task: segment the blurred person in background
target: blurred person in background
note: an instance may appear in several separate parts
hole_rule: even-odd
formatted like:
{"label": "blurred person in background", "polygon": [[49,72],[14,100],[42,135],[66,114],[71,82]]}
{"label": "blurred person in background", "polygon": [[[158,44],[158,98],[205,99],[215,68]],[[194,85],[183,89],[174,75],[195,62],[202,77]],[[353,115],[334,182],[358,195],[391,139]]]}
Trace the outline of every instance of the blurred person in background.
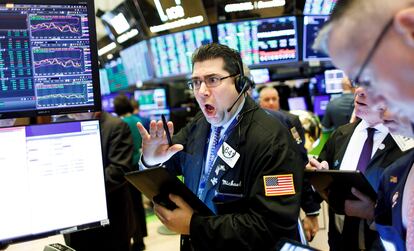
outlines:
{"label": "blurred person in background", "polygon": [[127,124],[120,119],[112,116],[108,113],[104,112],[97,112],[95,113],[84,113],[68,114],[69,119],[78,120],[99,119],[101,134],[103,163],[105,182],[108,216],[110,222],[109,226],[85,230],[65,235],[65,240],[67,245],[78,251],[102,250],[107,251],[130,251],[130,241],[136,227],[135,225],[136,221],[129,186],[123,175],[135,168],[132,167],[133,151],[133,141],[130,130]]}
{"label": "blurred person in background", "polygon": [[[138,170],[138,164],[141,154],[142,139],[136,125],[138,122],[143,123],[138,117],[133,115],[134,110],[127,96],[121,94],[114,98],[114,109],[116,114],[126,123],[127,123],[132,135],[134,147],[133,154],[132,164],[135,170]],[[130,188],[133,200],[135,214],[137,220],[136,225],[136,230],[133,236],[133,242],[132,251],[139,251],[145,249],[144,241],[144,237],[147,236],[146,218],[144,205],[143,204],[143,200],[141,192],[130,184]]]}
{"label": "blurred person in background", "polygon": [[354,89],[351,84],[349,78],[345,77],[342,80],[342,84],[343,92],[341,96],[330,101],[327,106],[325,114],[322,119],[321,123],[323,127],[323,130],[332,131],[342,125],[348,124],[350,121],[353,113],[354,107]]}

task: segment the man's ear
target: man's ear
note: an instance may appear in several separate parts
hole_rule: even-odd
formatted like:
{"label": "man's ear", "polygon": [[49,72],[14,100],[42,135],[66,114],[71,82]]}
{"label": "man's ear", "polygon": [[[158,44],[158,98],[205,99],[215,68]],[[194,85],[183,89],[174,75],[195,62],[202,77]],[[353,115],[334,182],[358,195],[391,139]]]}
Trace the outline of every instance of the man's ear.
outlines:
{"label": "man's ear", "polygon": [[394,25],[398,33],[402,36],[403,36],[404,42],[409,46],[414,47],[414,7],[410,7],[402,10],[398,12],[397,13],[394,18]]}

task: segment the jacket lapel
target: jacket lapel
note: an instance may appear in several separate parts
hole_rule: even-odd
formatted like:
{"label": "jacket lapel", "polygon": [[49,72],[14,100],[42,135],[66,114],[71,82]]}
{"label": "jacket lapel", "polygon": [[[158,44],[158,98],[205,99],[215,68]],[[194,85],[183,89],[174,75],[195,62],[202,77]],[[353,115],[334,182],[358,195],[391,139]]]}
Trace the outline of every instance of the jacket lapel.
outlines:
{"label": "jacket lapel", "polygon": [[348,128],[339,135],[338,136],[336,140],[337,144],[335,144],[340,146],[334,157],[334,160],[332,169],[336,169],[337,170],[339,169],[344,156],[348,145],[351,138],[355,129],[358,124],[359,123],[355,123],[352,127]]}

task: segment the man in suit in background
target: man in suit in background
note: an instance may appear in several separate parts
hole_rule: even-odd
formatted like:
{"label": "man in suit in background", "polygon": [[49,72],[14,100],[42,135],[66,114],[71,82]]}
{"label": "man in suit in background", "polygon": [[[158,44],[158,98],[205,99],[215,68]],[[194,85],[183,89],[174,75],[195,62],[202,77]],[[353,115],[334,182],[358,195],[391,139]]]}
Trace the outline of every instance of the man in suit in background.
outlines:
{"label": "man in suit in background", "polygon": [[[305,131],[300,121],[299,117],[287,111],[280,109],[279,97],[279,93],[274,87],[267,86],[260,89],[259,94],[259,104],[261,108],[282,113],[286,117],[290,120],[290,124],[294,126],[289,128],[290,131],[294,137],[294,138],[298,143],[303,145],[305,140]],[[295,135],[301,136],[300,138],[296,136]]]}
{"label": "man in suit in background", "polygon": [[[309,168],[347,170],[361,170],[376,192],[379,185],[381,176],[385,168],[404,154],[399,148],[389,133],[388,129],[384,126],[381,117],[385,107],[375,107],[363,88],[357,88],[355,99],[355,112],[357,117],[362,120],[339,127],[331,136],[328,140],[319,156],[319,161],[310,158]],[[331,250],[383,250],[378,235],[375,231],[370,230],[369,226],[374,218],[374,202],[357,190],[353,190],[354,195],[359,199],[355,200],[346,200],[344,205],[345,217],[335,214],[331,209],[329,213],[329,243]],[[335,203],[335,198],[329,198],[331,203]]]}
{"label": "man in suit in background", "polygon": [[103,164],[105,181],[108,216],[110,222],[109,226],[85,230],[65,235],[65,240],[68,245],[78,251],[102,250],[103,251],[129,251],[131,238],[135,230],[135,216],[133,210],[132,200],[128,185],[124,177],[125,173],[133,170],[132,166],[133,148],[133,141],[128,125],[118,118],[111,116],[109,113],[104,112],[100,113],[87,113],[69,114],[69,118],[77,120],[85,120],[95,118],[99,119],[101,132]]}
{"label": "man in suit in background", "polygon": [[349,123],[354,109],[354,90],[349,79],[345,76],[342,80],[342,84],[343,92],[341,96],[330,101],[327,106],[325,114],[321,122],[324,130],[328,131],[332,131],[339,127],[339,126],[344,125]]}

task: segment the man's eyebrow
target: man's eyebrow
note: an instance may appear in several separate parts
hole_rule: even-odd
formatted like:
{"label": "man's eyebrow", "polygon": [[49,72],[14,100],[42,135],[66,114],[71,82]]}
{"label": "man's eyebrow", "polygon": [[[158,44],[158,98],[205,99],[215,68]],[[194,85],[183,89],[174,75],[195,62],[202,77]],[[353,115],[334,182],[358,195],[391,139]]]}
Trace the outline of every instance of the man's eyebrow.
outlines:
{"label": "man's eyebrow", "polygon": [[192,79],[198,79],[210,77],[214,76],[218,76],[218,74],[213,73],[211,74],[205,75],[201,77],[197,77],[197,76],[192,77]]}

